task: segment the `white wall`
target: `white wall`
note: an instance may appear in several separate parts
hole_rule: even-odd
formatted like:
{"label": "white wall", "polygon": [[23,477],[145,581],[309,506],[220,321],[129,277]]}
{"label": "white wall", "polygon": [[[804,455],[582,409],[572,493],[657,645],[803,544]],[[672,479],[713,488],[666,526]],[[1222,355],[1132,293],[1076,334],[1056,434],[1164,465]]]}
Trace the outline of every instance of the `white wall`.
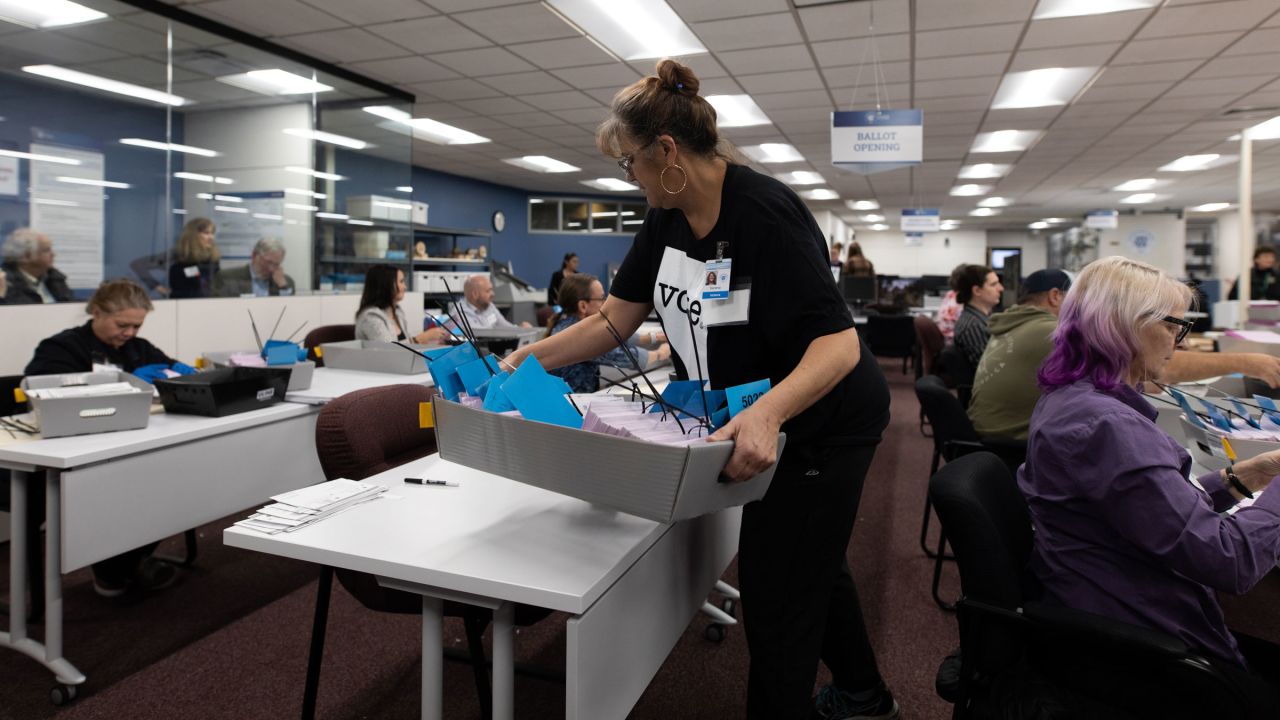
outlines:
{"label": "white wall", "polygon": [[983,231],[965,231],[961,230],[925,234],[919,246],[908,246],[903,233],[896,231],[858,231],[856,240],[860,243],[864,254],[874,265],[877,273],[912,277],[924,275],[949,275],[956,266],[962,263],[986,264],[987,233]]}
{"label": "white wall", "polygon": [[1239,277],[1242,268],[1241,249],[1242,244],[1240,215],[1238,211],[1223,212],[1217,216],[1217,228],[1214,260],[1217,277],[1223,280],[1220,284],[1221,294],[1220,300],[1225,299],[1232,283]]}
{"label": "white wall", "polygon": [[[282,133],[285,128],[312,128],[310,105],[301,103],[268,107],[202,112],[187,112],[184,117],[184,142],[190,145],[218,150],[222,155],[212,158],[190,155],[184,156],[184,167],[190,172],[231,177],[235,184],[209,187],[202,182],[184,181],[184,206],[189,212],[189,217],[205,213],[217,222],[212,203],[195,197],[196,192],[242,192],[279,191],[287,187],[312,189],[312,179],[306,176],[284,171],[285,166],[313,167],[311,140]],[[286,249],[285,270],[295,281],[300,291],[312,288],[312,214],[306,211],[287,209],[284,217],[297,223],[285,225],[282,239]],[[325,201],[304,203],[305,198],[286,197],[286,202],[317,205],[325,210]],[[223,267],[230,267],[241,263],[229,262]]]}
{"label": "white wall", "polygon": [[[1185,220],[1170,214],[1150,214],[1152,215],[1120,216],[1117,229],[1100,230],[1100,240],[1099,257],[1118,255],[1142,261],[1161,269],[1175,277],[1183,277],[1185,273],[1185,245],[1186,239]],[[1149,231],[1155,239],[1151,246],[1144,250],[1138,250],[1132,241],[1134,234],[1141,230]]]}

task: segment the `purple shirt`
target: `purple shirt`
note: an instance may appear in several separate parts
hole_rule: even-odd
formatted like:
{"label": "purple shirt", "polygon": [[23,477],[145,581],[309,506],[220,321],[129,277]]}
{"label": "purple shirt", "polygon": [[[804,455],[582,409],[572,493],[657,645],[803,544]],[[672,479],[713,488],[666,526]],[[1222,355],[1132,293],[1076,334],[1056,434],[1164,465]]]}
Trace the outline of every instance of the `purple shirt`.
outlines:
{"label": "purple shirt", "polygon": [[1036,533],[1030,568],[1044,586],[1049,601],[1166,632],[1211,655],[1245,666],[1213,591],[1243,594],[1275,566],[1280,549],[1280,488],[1259,495],[1255,503],[1230,516],[1219,514],[1236,504],[1216,472],[1198,478],[1203,492],[1188,481],[1191,458],[1181,445],[1155,425],[1156,411],[1133,389],[1124,385],[1112,394],[1097,389],[1086,380],[1046,393],[1038,403],[1031,420],[1027,461],[1018,472],[1018,484],[1027,499]]}

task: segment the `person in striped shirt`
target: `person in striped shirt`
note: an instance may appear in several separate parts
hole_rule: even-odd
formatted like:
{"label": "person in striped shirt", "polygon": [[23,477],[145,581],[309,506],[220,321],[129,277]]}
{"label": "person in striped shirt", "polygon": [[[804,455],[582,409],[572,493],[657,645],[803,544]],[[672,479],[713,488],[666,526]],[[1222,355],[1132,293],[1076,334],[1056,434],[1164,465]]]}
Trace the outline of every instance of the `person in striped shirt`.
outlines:
{"label": "person in striped shirt", "polygon": [[1004,288],[995,272],[983,265],[968,265],[952,276],[952,286],[956,293],[956,299],[963,307],[961,314],[955,325],[953,343],[961,352],[972,368],[976,368],[990,337],[987,320],[994,308],[1000,303]]}

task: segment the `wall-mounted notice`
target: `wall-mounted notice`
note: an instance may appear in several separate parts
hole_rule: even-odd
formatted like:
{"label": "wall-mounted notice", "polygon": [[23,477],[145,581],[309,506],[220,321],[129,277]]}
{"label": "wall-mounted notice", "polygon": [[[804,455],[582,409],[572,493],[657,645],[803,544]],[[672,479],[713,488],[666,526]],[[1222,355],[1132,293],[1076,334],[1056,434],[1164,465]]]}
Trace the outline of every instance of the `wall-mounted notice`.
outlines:
{"label": "wall-mounted notice", "polygon": [[908,232],[904,234],[904,245],[907,247],[919,247],[923,246],[924,233],[915,232]]}
{"label": "wall-mounted notice", "polygon": [[30,227],[49,236],[57,255],[56,267],[68,276],[68,284],[74,288],[94,288],[102,282],[104,262],[104,189],[100,186],[63,181],[58,178],[72,178],[100,182],[104,180],[104,154],[95,151],[56,145],[31,143],[30,153],[56,156],[78,161],[77,165],[30,160]]}
{"label": "wall-mounted notice", "polygon": [[15,196],[19,194],[19,159],[10,157],[0,157],[0,195]]}
{"label": "wall-mounted notice", "polygon": [[872,110],[838,111],[831,114],[832,165],[862,174],[871,174],[918,164],[922,161],[923,147],[923,111],[918,109]]}
{"label": "wall-mounted notice", "polygon": [[902,210],[900,229],[905,232],[915,233],[936,232],[940,230],[940,210],[935,208],[910,208]]}
{"label": "wall-mounted notice", "polygon": [[1118,211],[1114,210],[1095,210],[1087,213],[1085,219],[1085,227],[1096,229],[1114,229],[1118,227]]}
{"label": "wall-mounted notice", "polygon": [[249,258],[253,248],[260,238],[271,237],[284,240],[284,191],[261,192],[219,193],[224,196],[237,197],[243,199],[240,203],[218,202],[221,206],[233,209],[225,211],[214,211],[213,219],[218,226],[217,241],[224,256],[231,258]]}

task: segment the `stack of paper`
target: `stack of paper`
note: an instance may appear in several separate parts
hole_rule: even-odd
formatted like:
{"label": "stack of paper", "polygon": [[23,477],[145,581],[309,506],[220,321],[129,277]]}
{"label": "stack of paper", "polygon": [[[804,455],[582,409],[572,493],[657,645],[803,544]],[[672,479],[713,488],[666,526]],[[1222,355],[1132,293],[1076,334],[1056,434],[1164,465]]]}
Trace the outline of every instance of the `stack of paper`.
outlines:
{"label": "stack of paper", "polygon": [[117,382],[113,383],[102,383],[90,385],[78,385],[50,388],[29,389],[25,391],[26,396],[37,399],[60,399],[105,396],[109,395],[128,394],[142,392],[139,388],[127,382]]}
{"label": "stack of paper", "polygon": [[385,486],[345,479],[338,479],[271,497],[277,502],[263,507],[247,519],[236,522],[237,525],[268,534],[295,531],[362,503],[376,498],[386,491]]}

